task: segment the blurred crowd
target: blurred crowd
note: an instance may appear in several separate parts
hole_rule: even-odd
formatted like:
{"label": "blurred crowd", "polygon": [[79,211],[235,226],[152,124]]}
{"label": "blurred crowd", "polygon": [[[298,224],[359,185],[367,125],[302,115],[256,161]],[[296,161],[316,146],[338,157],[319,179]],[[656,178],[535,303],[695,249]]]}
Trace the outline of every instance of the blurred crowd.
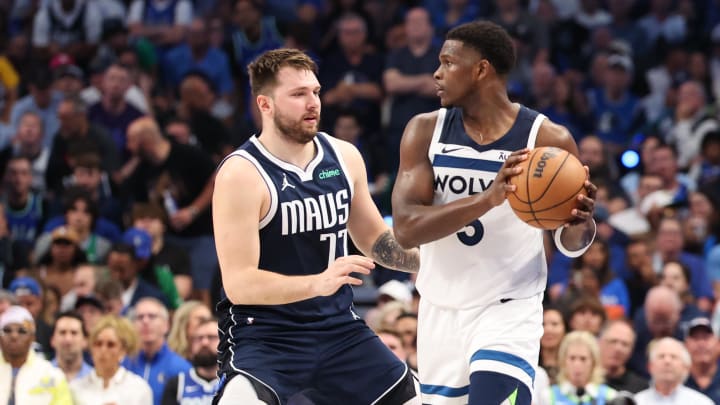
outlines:
{"label": "blurred crowd", "polygon": [[[366,161],[371,192],[382,214],[391,216],[390,195],[399,159],[399,143],[406,123],[413,115],[439,108],[433,76],[445,32],[464,22],[485,18],[505,27],[515,41],[518,63],[507,79],[510,98],[537,110],[571,131],[598,190],[596,205],[597,239],[584,255],[572,261],[547,244],[549,275],[536,404],[586,403],[626,396],[640,403],[720,403],[720,306],[720,112],[720,0],[0,0],[0,281],[0,404],[50,403],[37,398],[53,398],[60,403],[139,403],[181,403],[185,397],[208,403],[214,392],[218,333],[213,314],[221,289],[210,214],[214,170],[223,157],[261,129],[245,68],[259,53],[282,46],[303,49],[318,62],[323,104],[322,130],[357,145]],[[384,342],[414,368],[418,294],[409,275],[379,269],[357,291],[359,309]]]}

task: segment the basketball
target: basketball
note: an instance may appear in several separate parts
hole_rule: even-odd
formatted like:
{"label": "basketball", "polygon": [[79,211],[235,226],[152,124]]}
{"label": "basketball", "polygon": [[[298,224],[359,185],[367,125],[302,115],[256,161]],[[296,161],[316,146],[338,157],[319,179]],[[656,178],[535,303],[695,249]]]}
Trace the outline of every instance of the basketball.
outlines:
{"label": "basketball", "polygon": [[554,147],[539,147],[530,151],[527,159],[516,166],[524,168],[522,173],[509,179],[509,183],[516,185],[516,191],[508,194],[507,198],[512,209],[519,218],[531,226],[547,230],[555,229],[559,227],[573,219],[571,212],[577,205],[577,194],[587,194],[584,185],[586,178],[586,173],[582,164],[576,157],[565,150]]}

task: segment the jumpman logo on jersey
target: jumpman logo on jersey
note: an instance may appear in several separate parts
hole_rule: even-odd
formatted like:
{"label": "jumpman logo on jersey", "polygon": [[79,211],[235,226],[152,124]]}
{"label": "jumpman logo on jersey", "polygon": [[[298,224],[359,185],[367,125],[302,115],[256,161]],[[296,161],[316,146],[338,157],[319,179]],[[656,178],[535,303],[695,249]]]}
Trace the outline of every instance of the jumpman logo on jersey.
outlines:
{"label": "jumpman logo on jersey", "polygon": [[281,186],[281,191],[283,191],[287,188],[289,187],[295,189],[295,186],[289,183],[289,181],[288,181],[285,173],[283,173],[283,180]]}

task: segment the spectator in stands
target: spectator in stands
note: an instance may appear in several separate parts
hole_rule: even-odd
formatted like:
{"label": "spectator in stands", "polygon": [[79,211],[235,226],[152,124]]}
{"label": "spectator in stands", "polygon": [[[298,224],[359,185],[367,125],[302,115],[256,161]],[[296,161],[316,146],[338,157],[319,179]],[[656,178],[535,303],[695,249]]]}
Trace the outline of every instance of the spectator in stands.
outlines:
{"label": "spectator in stands", "polygon": [[687,34],[686,22],[684,16],[676,11],[672,2],[665,0],[650,0],[650,12],[638,21],[638,25],[644,30],[648,39],[648,45],[649,49],[653,49],[662,38],[664,43],[679,44],[683,42]]}
{"label": "spectator in stands", "polygon": [[380,55],[369,49],[367,44],[368,28],[363,18],[356,14],[346,14],[338,20],[338,30],[339,50],[329,55],[323,62],[323,66],[332,66],[332,69],[320,69],[319,80],[325,90],[321,95],[323,106],[323,126],[329,129],[333,128],[338,112],[344,108],[351,108],[358,112],[366,129],[371,132],[379,130],[380,121],[379,103],[383,94],[381,85],[383,61]]}
{"label": "spectator in stands", "polygon": [[55,55],[61,50],[65,51],[78,61],[89,61],[99,42],[102,30],[102,16],[97,2],[85,0],[49,0],[41,4],[34,18],[33,26],[32,45],[37,49],[48,55]]}
{"label": "spectator in stands", "polygon": [[638,117],[640,113],[640,102],[633,93],[629,90],[634,69],[632,61],[627,55],[614,54],[607,57],[607,67],[604,74],[602,86],[592,89],[589,95],[589,100],[593,116],[596,123],[595,133],[600,137],[612,153],[619,152],[625,143],[629,140],[633,130],[638,123]]}
{"label": "spectator in stands", "polygon": [[199,71],[207,76],[216,92],[223,98],[229,98],[234,88],[232,77],[230,71],[230,65],[226,54],[221,50],[212,46],[209,41],[209,34],[207,24],[204,19],[196,18],[189,24],[187,42],[168,52],[163,63],[163,78],[170,89],[178,88],[183,78],[190,72]]}
{"label": "spectator in stands", "polygon": [[709,108],[704,91],[699,82],[689,81],[682,84],[679,89],[677,103],[675,110],[674,124],[666,136],[666,141],[677,149],[677,164],[680,170],[685,171],[700,159],[701,143],[706,134],[720,129],[720,123]]}
{"label": "spectator in stands", "polygon": [[699,313],[700,311],[695,304],[695,300],[690,290],[691,280],[691,274],[688,267],[677,261],[670,260],[664,263],[660,275],[660,284],[668,287],[677,293],[683,304],[683,308],[681,312],[681,318],[688,319],[688,315],[682,316],[687,313]]}
{"label": "spectator in stands", "polygon": [[164,303],[166,302],[166,298],[160,290],[141,277],[139,277],[139,261],[137,260],[135,247],[131,245],[123,243],[118,243],[113,246],[108,256],[107,264],[110,271],[111,278],[121,283],[123,287],[122,300],[122,313],[124,314],[140,300],[146,297],[152,297]]}
{"label": "spectator in stands", "polygon": [[[110,177],[107,172],[103,171],[100,156],[94,153],[86,153],[75,156],[74,165],[69,183],[75,187],[84,191],[88,194],[98,209],[98,222],[93,228],[100,232],[109,239],[116,239],[114,235],[120,233],[119,227],[122,223],[123,208],[120,201],[113,196],[113,189]],[[103,230],[99,229],[101,225]]]}
{"label": "spectator in stands", "polygon": [[86,261],[86,256],[79,244],[77,233],[64,225],[55,229],[50,235],[49,246],[44,254],[39,257],[35,271],[47,286],[55,288],[60,295],[60,306],[63,308],[71,308],[76,297],[73,290],[76,266]]}
{"label": "spectator in stands", "polygon": [[647,37],[645,31],[632,18],[631,14],[636,1],[634,0],[608,0],[608,9],[611,15],[611,20],[609,26],[613,38],[623,41],[629,45],[633,51],[634,55],[638,56],[647,54],[649,50],[647,46]]}
{"label": "spectator in stands", "polygon": [[89,85],[79,94],[88,106],[102,101],[102,91],[105,71],[109,65],[116,63],[127,68],[130,72],[131,80],[130,87],[124,95],[125,101],[144,114],[151,112],[148,102],[150,87],[154,85],[154,81],[147,73],[142,71],[139,65],[139,57],[137,52],[134,47],[128,47],[127,40],[117,47],[117,56],[113,55],[108,61],[92,61],[89,67]]}
{"label": "spectator in stands", "polygon": [[9,142],[9,138],[12,134],[12,129],[10,120],[12,108],[18,97],[18,89],[20,81],[20,77],[14,66],[5,55],[5,44],[4,41],[0,44],[0,147],[4,147]]}
{"label": "spectator in stands", "polygon": [[159,0],[133,0],[130,5],[127,17],[127,23],[132,37],[143,37],[164,50],[180,43],[185,39],[187,28],[190,24],[193,17],[193,6],[191,0],[181,0],[170,2]]}
{"label": "spectator in stands", "polygon": [[645,173],[640,176],[637,191],[630,195],[632,201],[631,206],[620,211],[611,214],[607,222],[612,226],[630,237],[636,237],[646,235],[650,230],[650,224],[642,208],[645,197],[654,192],[662,189],[663,185],[663,181],[661,177],[652,173]]}
{"label": "spectator in stands", "polygon": [[43,290],[40,284],[36,279],[25,276],[14,278],[7,289],[14,294],[17,300],[18,305],[28,310],[33,317],[34,321],[34,337],[36,340],[35,350],[44,354],[51,353],[52,349],[50,344],[51,328],[42,318],[43,304]]}
{"label": "spectator in stands", "polygon": [[699,188],[710,185],[715,185],[720,184],[720,130],[707,133],[701,142],[699,158],[691,168],[689,175],[692,180],[696,183]]}
{"label": "spectator in stands", "polygon": [[[53,88],[65,98],[79,95],[85,86],[84,79],[84,74],[80,67],[74,64],[74,60],[66,54],[58,54],[50,63],[52,73],[54,77]],[[58,61],[55,59],[61,59]]]}
{"label": "spectator in stands", "polygon": [[46,178],[48,189],[58,195],[62,194],[65,178],[71,175],[74,165],[73,158],[83,153],[95,153],[100,156],[103,170],[111,173],[120,167],[118,152],[111,138],[105,131],[88,121],[86,104],[78,97],[72,97],[62,101],[58,107],[58,116],[61,123],[58,135],[54,138],[49,159]]}
{"label": "spectator in stands", "polygon": [[496,13],[491,20],[507,30],[516,41],[516,46],[519,45],[518,54],[518,66],[526,65],[531,67],[534,61],[545,61],[549,60],[549,40],[547,27],[533,15],[522,8],[518,0],[498,0],[496,3]]}
{"label": "spectator in stands", "polygon": [[122,156],[123,163],[129,156],[125,156],[126,146],[126,130],[132,121],[143,116],[143,112],[127,102],[126,95],[132,84],[130,68],[118,63],[112,63],[105,69],[101,84],[101,98],[99,102],[90,105],[87,112],[88,120],[92,123],[104,129],[110,136],[114,142],[115,148]]}
{"label": "spectator in stands", "polygon": [[641,375],[647,377],[647,349],[650,342],[654,339],[666,337],[674,337],[680,340],[683,336],[682,321],[688,321],[698,315],[696,313],[689,319],[681,319],[682,303],[676,292],[665,286],[657,286],[648,290],[643,309],[637,311],[633,323],[633,328],[637,334],[637,339],[629,365],[632,370]]}
{"label": "spectator in stands", "polygon": [[11,404],[72,404],[72,398],[65,378],[62,372],[36,353],[31,349],[35,333],[35,325],[33,317],[27,309],[17,306],[10,306],[0,317],[0,351],[2,355],[0,362],[0,402]]}
{"label": "spectator in stands", "polygon": [[192,300],[184,302],[173,314],[172,325],[168,337],[168,345],[170,349],[187,359],[191,361],[191,352],[190,337],[201,323],[205,320],[213,318],[210,310],[206,305],[199,301]]}
{"label": "spectator in stands", "polygon": [[62,97],[59,92],[54,92],[52,88],[52,77],[48,67],[35,67],[32,72],[28,84],[29,94],[19,99],[13,107],[11,114],[11,122],[16,131],[19,127],[20,118],[24,116],[26,112],[34,112],[40,116],[43,130],[45,135],[42,140],[44,146],[49,147],[53,144],[53,140],[60,127],[60,121],[57,114],[58,107],[62,99]]}
{"label": "spectator in stands", "polygon": [[189,298],[192,291],[192,281],[189,256],[187,252],[181,248],[165,241],[166,222],[166,217],[162,208],[156,204],[146,203],[135,203],[132,208],[132,226],[145,231],[152,237],[152,253],[154,260],[156,266],[167,268],[173,274],[174,283],[180,298],[184,300]]}
{"label": "spectator in stands", "polygon": [[77,314],[73,312],[65,312],[58,315],[53,327],[53,331],[51,339],[51,344],[55,352],[55,357],[52,361],[53,366],[60,368],[69,382],[79,379],[91,373],[94,368],[84,361],[83,352],[88,348],[87,339],[87,333],[81,317]]}
{"label": "spectator in stands", "polygon": [[152,392],[148,384],[143,378],[132,373],[120,364],[125,356],[132,356],[137,352],[138,342],[138,336],[130,323],[125,319],[109,315],[101,318],[90,333],[89,339],[91,356],[95,367],[94,371],[82,378],[71,383],[73,398],[76,405],[93,405],[101,403],[112,404],[151,404],[153,399]]}
{"label": "spectator in stands", "polygon": [[638,405],[654,405],[658,404],[679,405],[691,404],[696,405],[712,405],[714,401],[697,391],[682,385],[688,376],[691,365],[691,357],[687,350],[680,341],[670,337],[663,337],[649,346],[649,361],[648,366],[652,380],[651,387],[636,394],[635,399]]}
{"label": "spectator in stands", "polygon": [[176,377],[170,379],[166,384],[162,398],[162,405],[179,405],[191,402],[200,405],[210,405],[219,387],[219,381],[217,375],[218,368],[217,355],[217,347],[219,340],[217,320],[211,318],[204,320],[194,328],[188,337],[190,358],[193,368],[180,374]]}
{"label": "spectator in stands", "polygon": [[386,346],[401,360],[404,362],[407,362],[408,356],[403,343],[400,335],[396,331],[387,329],[381,329],[376,331],[377,336],[382,342]]}
{"label": "spectator in stands", "polygon": [[182,79],[180,86],[180,100],[177,112],[179,118],[185,120],[189,124],[191,132],[197,141],[197,146],[213,157],[214,162],[218,162],[233,150],[230,133],[222,121],[213,115],[212,108],[215,100],[215,96],[212,84],[207,76],[201,72],[191,72]]}
{"label": "spectator in stands", "polygon": [[627,368],[627,363],[632,353],[635,342],[636,336],[632,326],[629,322],[623,319],[618,320],[610,321],[602,331],[599,338],[600,361],[601,365],[605,372],[605,378],[607,385],[618,391],[626,391],[635,393],[648,388],[648,380]]}
{"label": "spectator in stands", "polygon": [[76,301],[74,311],[79,314],[82,319],[85,330],[93,330],[103,316],[106,314],[116,315],[105,310],[103,303],[95,296],[91,295],[86,296],[80,296]]}
{"label": "spectator in stands", "polygon": [[418,321],[417,314],[410,312],[404,312],[395,319],[394,330],[397,332],[401,339],[402,345],[407,355],[407,363],[415,370],[417,370],[417,325]]}
{"label": "spectator in stands", "polygon": [[44,125],[41,116],[32,111],[28,111],[20,117],[13,144],[4,152],[0,153],[16,156],[22,156],[28,158],[31,163],[31,173],[32,177],[31,184],[34,191],[41,193],[45,191],[45,175],[50,154],[50,148],[43,143],[45,138]]}
{"label": "spectator in stands", "polygon": [[4,289],[0,288],[0,315],[10,307],[10,306],[17,305],[17,300],[13,293]]}
{"label": "spectator in stands", "polygon": [[[595,336],[598,336],[607,318],[606,311],[597,297],[597,293],[593,294],[582,295],[577,299],[573,301],[570,305],[568,317],[568,324],[571,331],[584,331],[589,332]],[[583,278],[586,280],[590,277],[584,273]]]}
{"label": "spectator in stands", "polygon": [[[93,201],[88,193],[83,190],[77,189],[70,189],[65,197],[64,216],[66,229],[72,230],[74,242],[80,246],[85,254],[87,261],[91,263],[103,263],[111,246],[111,242],[106,238],[96,232],[95,226],[98,221],[98,209],[97,204]],[[39,262],[48,251],[54,235],[54,229],[41,235],[37,240],[34,251],[35,262]]]}
{"label": "spectator in stands", "polygon": [[628,291],[623,280],[616,276],[614,272],[610,267],[610,251],[608,243],[601,239],[596,238],[585,253],[576,259],[573,266],[576,271],[583,271],[584,268],[589,268],[599,282],[599,298],[610,320],[630,316],[630,300]]}
{"label": "spectator in stands", "polygon": [[543,313],[543,334],[540,341],[540,346],[539,365],[544,369],[551,384],[557,383],[557,376],[559,368],[559,347],[566,333],[567,329],[563,315],[559,308],[545,306]]}
{"label": "spectator in stands", "polygon": [[393,171],[397,168],[399,160],[399,147],[405,124],[416,114],[437,109],[439,105],[436,95],[437,91],[435,80],[433,74],[437,68],[438,63],[439,47],[433,43],[434,31],[430,20],[431,16],[425,8],[417,7],[409,10],[405,16],[404,29],[407,42],[407,46],[388,53],[383,74],[383,86],[387,95],[392,97],[390,116],[386,131],[387,155],[391,161],[387,165]]}
{"label": "spectator in stands", "polygon": [[174,311],[182,302],[174,285],[173,275],[166,266],[156,266],[152,250],[152,237],[144,230],[136,228],[129,228],[123,235],[122,242],[133,246],[135,250],[135,258],[138,268],[138,274],[147,282],[162,292],[169,309]]}
{"label": "spectator in stands", "polygon": [[26,263],[20,264],[13,258],[12,245],[5,215],[4,205],[0,203],[0,286],[7,286],[17,273]]}
{"label": "spectator in stands", "polygon": [[[189,146],[172,143],[163,137],[156,123],[150,118],[142,118],[132,123],[128,131],[128,147],[131,152],[140,155],[143,161],[128,182],[133,186],[135,201],[151,201],[164,205],[168,216],[170,225],[166,240],[186,250],[190,255],[194,290],[197,296],[201,296],[203,301],[209,304],[209,289],[213,273],[218,271],[217,257],[211,230],[211,218],[209,208],[213,190],[215,166],[211,159],[201,150]],[[193,162],[193,166],[186,163]]]}
{"label": "spectator in stands", "polygon": [[720,403],[720,374],[718,371],[718,364],[719,354],[717,350],[718,343],[718,339],[713,330],[709,319],[705,317],[700,317],[692,320],[687,324],[685,336],[685,346],[690,355],[691,363],[688,377],[684,384],[688,387],[698,391],[712,399],[715,404]]}
{"label": "spectator in stands", "polygon": [[688,267],[690,271],[690,276],[691,292],[697,299],[697,307],[702,311],[707,313],[712,310],[712,305],[711,301],[713,297],[712,285],[709,280],[702,257],[689,253],[684,250],[684,241],[682,228],[682,224],[678,218],[669,217],[661,219],[657,230],[656,243],[657,251],[654,260],[660,260],[662,264],[672,261],[677,261]]}
{"label": "spectator in stands", "polygon": [[559,353],[559,364],[558,383],[553,385],[543,393],[542,404],[557,405],[571,403],[603,403],[615,397],[616,391],[605,384],[604,381],[598,346],[596,339],[592,334],[582,331],[574,331],[565,336],[560,346]]}
{"label": "spectator in stands", "polygon": [[5,215],[15,253],[28,257],[47,214],[47,207],[40,194],[32,190],[32,168],[31,161],[26,157],[18,156],[10,158],[5,169],[4,194]]}
{"label": "spectator in stands", "polygon": [[132,316],[133,324],[139,336],[140,350],[136,356],[127,357],[123,362],[123,366],[147,380],[153,392],[153,404],[160,404],[164,388],[167,381],[181,373],[191,369],[191,364],[169,348],[166,342],[166,335],[169,329],[169,315],[167,309],[163,303],[153,298],[146,297],[141,299],[136,303]]}

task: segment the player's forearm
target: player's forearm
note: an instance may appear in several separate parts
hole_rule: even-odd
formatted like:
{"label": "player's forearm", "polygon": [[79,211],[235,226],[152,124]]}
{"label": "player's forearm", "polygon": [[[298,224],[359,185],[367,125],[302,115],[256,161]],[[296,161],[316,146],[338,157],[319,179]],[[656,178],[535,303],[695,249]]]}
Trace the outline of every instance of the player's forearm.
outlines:
{"label": "player's forearm", "polygon": [[405,248],[417,247],[421,245],[447,236],[457,232],[493,208],[491,202],[480,193],[473,196],[460,199],[445,205],[424,205],[420,204],[408,205],[401,209],[396,210],[394,217],[394,230],[395,236],[400,245]]}
{"label": "player's forearm", "polygon": [[371,251],[372,259],[385,267],[406,272],[417,272],[419,269],[420,258],[418,249],[403,249],[394,236],[392,231],[388,230],[378,237],[373,246]]}
{"label": "player's forearm", "polygon": [[232,303],[238,305],[282,305],[300,301],[318,296],[313,288],[314,275],[302,276],[289,276],[265,270],[254,268],[256,269],[229,270],[233,273],[229,280],[223,278],[226,294]]}

